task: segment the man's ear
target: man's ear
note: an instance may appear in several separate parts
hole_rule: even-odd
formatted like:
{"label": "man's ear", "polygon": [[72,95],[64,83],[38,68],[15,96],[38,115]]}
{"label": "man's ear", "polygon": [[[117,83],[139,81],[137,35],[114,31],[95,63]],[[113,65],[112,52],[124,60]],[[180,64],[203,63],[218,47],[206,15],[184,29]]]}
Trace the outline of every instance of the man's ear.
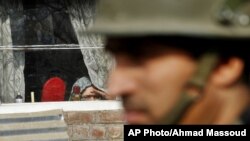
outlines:
{"label": "man's ear", "polygon": [[226,61],[218,65],[214,72],[212,74],[210,78],[211,82],[215,85],[220,86],[227,86],[232,84],[238,80],[241,76],[243,72],[244,67],[244,63],[243,62],[240,58],[235,57],[231,57],[233,58],[230,58]]}

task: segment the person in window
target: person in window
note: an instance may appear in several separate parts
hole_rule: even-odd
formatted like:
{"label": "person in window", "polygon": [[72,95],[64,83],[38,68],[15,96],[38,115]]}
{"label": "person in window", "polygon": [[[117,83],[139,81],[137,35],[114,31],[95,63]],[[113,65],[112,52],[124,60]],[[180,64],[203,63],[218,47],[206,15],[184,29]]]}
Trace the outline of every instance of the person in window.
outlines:
{"label": "person in window", "polygon": [[83,78],[78,79],[74,84],[72,88],[71,95],[69,99],[69,101],[81,101],[98,100],[114,100],[115,98],[109,95],[105,92],[99,89],[92,84],[90,80],[86,77],[81,77]]}

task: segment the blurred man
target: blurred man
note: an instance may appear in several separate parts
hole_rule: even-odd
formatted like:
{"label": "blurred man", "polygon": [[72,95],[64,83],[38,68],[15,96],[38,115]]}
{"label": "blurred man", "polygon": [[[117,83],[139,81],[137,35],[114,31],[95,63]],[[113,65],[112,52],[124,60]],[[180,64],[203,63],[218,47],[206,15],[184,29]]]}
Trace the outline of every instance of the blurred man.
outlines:
{"label": "blurred man", "polygon": [[116,69],[112,74],[110,79],[109,92],[116,96],[121,96],[125,110],[125,116],[127,121],[131,124],[227,124],[242,123],[241,116],[247,108],[249,104],[249,59],[248,55],[249,51],[248,47],[250,34],[250,11],[246,8],[250,5],[247,1],[223,0],[187,0],[183,1],[171,0],[101,0],[98,6],[99,14],[96,19],[96,23],[92,29],[92,32],[104,34],[107,38],[106,49],[113,54],[117,62]]}

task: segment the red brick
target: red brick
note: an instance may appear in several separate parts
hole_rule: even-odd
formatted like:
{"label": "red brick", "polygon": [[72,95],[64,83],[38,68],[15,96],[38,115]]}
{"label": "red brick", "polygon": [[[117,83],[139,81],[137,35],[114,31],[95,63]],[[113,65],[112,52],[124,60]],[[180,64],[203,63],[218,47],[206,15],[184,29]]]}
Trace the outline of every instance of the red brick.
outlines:
{"label": "red brick", "polygon": [[74,124],[79,124],[80,123],[80,119],[79,112],[68,112],[68,115],[67,122],[69,125]]}
{"label": "red brick", "polygon": [[94,112],[81,112],[83,113],[79,113],[79,119],[81,123],[93,123],[95,121],[94,117],[95,119]]}
{"label": "red brick", "polygon": [[72,139],[89,139],[89,126],[85,125],[78,126],[74,125],[72,129],[72,137],[71,135]]}
{"label": "red brick", "polygon": [[98,125],[94,125],[92,128],[91,133],[92,139],[105,139],[105,127],[103,126]]}
{"label": "red brick", "polygon": [[119,139],[123,138],[123,125],[122,124],[120,125],[109,125],[108,128],[108,134],[107,132],[109,139]]}
{"label": "red brick", "polygon": [[122,113],[124,113],[120,110],[115,110],[110,111],[101,111],[97,113],[97,117],[96,121],[97,119],[96,123],[123,123],[124,121],[123,122],[123,117]]}

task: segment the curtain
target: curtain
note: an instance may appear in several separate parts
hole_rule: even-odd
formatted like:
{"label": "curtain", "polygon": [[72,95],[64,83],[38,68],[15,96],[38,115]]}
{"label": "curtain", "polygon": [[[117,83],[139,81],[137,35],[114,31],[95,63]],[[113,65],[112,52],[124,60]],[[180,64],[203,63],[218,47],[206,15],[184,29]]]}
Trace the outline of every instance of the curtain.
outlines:
{"label": "curtain", "polygon": [[[25,90],[24,75],[23,71],[24,69],[24,60],[25,62],[24,52],[18,51],[14,51],[10,49],[14,45],[13,43],[13,38],[15,38],[14,41],[15,40],[17,44],[22,41],[22,35],[12,35],[12,32],[19,29],[20,28],[22,28],[20,22],[22,23],[23,21],[23,17],[19,14],[22,10],[22,5],[21,0],[0,0],[0,47],[1,45],[0,52],[0,98],[3,103],[11,103],[15,102],[15,96],[19,93],[24,97]],[[8,49],[3,49],[3,48],[7,48]]]}
{"label": "curtain", "polygon": [[107,82],[109,75],[109,74],[113,69],[115,64],[115,60],[111,57],[111,55],[106,52],[105,51],[103,47],[103,41],[100,35],[86,35],[86,30],[92,26],[94,21],[95,11],[95,5],[96,1],[94,0],[66,0],[67,6],[68,6],[68,10],[72,24],[78,39],[78,41],[81,47],[86,47],[81,49],[81,51],[83,55],[83,59],[85,63],[88,70],[89,75],[92,82],[96,87],[105,91],[107,87]]}

